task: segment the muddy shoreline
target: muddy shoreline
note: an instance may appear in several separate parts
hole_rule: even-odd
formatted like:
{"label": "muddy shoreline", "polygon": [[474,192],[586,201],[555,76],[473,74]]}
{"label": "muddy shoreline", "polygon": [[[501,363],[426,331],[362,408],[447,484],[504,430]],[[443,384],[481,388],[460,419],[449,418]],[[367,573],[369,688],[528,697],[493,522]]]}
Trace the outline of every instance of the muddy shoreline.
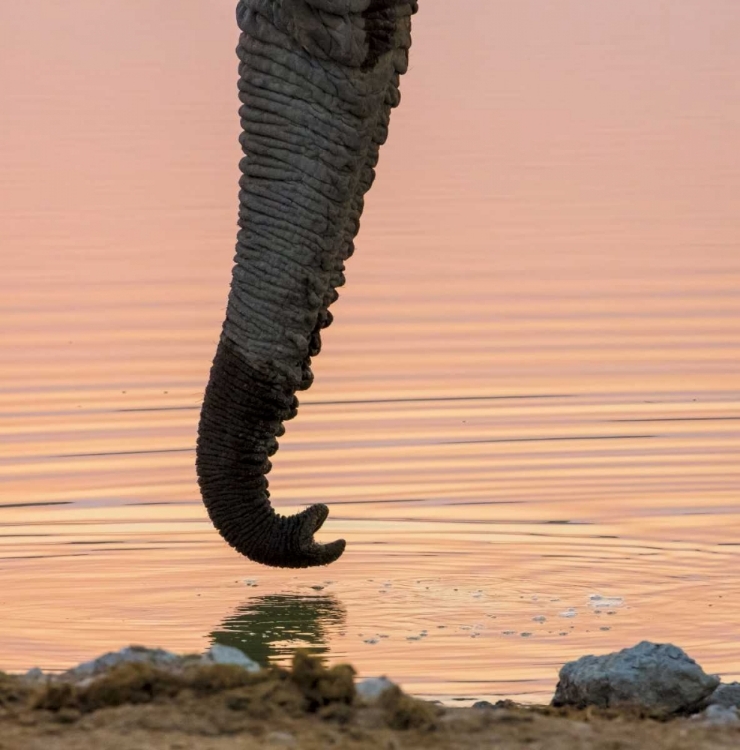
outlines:
{"label": "muddy shoreline", "polygon": [[254,669],[243,658],[229,664],[229,654],[183,657],[142,649],[140,653],[129,649],[88,663],[55,678],[35,671],[23,676],[0,674],[0,749],[63,750],[90,748],[109,750],[215,750],[223,748],[358,748],[418,749],[527,748],[612,750],[638,748],[686,750],[737,748],[740,744],[740,722],[721,723],[703,715],[671,716],[635,707],[620,708],[523,706],[508,701],[476,708],[450,708],[413,698],[389,682],[377,690],[366,681],[357,684],[351,665],[325,667],[321,661],[299,651],[290,670],[280,668]]}

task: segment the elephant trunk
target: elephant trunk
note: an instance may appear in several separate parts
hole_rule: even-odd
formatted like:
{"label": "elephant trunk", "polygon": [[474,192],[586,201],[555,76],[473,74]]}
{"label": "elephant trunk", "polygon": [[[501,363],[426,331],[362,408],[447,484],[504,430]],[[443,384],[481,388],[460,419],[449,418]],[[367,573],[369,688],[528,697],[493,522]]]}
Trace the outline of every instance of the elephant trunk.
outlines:
{"label": "elephant trunk", "polygon": [[411,17],[417,4],[409,0],[241,0],[236,15],[242,32],[238,48],[243,152],[238,237],[226,318],[204,399],[199,429],[196,464],[201,492],[210,517],[226,541],[251,560],[268,565],[299,568],[331,563],[344,552],[344,540],[319,545],[313,538],[329,513],[321,503],[290,517],[278,515],[271,507],[266,477],[286,421],[297,414],[296,392],[312,385],[311,360],[321,349],[321,332],[333,319],[328,309],[344,281],[344,262],[352,254],[365,194],[373,182],[379,148],[386,139],[391,108],[399,104],[398,77],[407,69]]}

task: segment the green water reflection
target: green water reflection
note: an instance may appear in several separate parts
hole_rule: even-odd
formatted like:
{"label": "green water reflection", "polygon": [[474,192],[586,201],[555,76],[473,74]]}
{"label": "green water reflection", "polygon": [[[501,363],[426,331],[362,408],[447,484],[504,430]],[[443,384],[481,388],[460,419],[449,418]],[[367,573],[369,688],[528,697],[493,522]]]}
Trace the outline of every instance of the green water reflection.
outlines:
{"label": "green water reflection", "polygon": [[238,648],[254,660],[262,664],[285,661],[298,648],[304,649],[319,656],[328,652],[330,638],[343,632],[346,621],[346,609],[334,596],[313,596],[282,594],[257,597],[249,600],[223,621],[219,629],[213,631],[210,635],[211,642]]}

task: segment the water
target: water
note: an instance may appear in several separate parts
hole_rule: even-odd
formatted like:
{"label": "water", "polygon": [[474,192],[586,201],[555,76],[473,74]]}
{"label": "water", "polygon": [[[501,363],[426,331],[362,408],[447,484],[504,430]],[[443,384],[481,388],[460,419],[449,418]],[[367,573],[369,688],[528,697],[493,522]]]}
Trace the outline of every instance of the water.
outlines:
{"label": "water", "polygon": [[547,701],[562,662],[588,652],[604,652],[646,639],[675,641],[711,671],[740,676],[740,379],[740,153],[736,147],[740,113],[740,6],[730,0],[603,4],[531,0],[505,5],[468,0],[452,15],[445,0],[424,0],[416,22],[413,58],[342,295],[298,419],[290,424],[270,479],[276,504],[289,510],[323,500],[333,509],[322,539],[347,538],[346,556],[326,570],[278,571],[254,566],[229,550],[211,528],[199,499],[192,463],[198,409],[225,306],[235,227],[238,133],[232,3],[187,0],[167,15],[154,0],[131,4],[78,0],[61,6],[30,0],[1,6],[0,87],[4,93],[0,133],[0,315],[0,665],[6,670],[59,669],[129,642],[200,651],[212,640],[239,645],[257,658],[285,661],[299,644],[336,661],[349,660],[365,674],[387,673],[418,694],[453,700],[502,697]]}

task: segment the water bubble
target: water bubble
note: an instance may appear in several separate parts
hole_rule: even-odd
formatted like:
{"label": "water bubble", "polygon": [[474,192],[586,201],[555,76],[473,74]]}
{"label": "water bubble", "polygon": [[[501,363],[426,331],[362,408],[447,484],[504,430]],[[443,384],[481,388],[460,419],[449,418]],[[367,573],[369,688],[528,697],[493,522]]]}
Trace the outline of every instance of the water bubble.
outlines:
{"label": "water bubble", "polygon": [[607,609],[613,609],[623,606],[624,602],[623,597],[613,596],[606,596],[598,594],[593,594],[589,596],[589,604],[594,610]]}

